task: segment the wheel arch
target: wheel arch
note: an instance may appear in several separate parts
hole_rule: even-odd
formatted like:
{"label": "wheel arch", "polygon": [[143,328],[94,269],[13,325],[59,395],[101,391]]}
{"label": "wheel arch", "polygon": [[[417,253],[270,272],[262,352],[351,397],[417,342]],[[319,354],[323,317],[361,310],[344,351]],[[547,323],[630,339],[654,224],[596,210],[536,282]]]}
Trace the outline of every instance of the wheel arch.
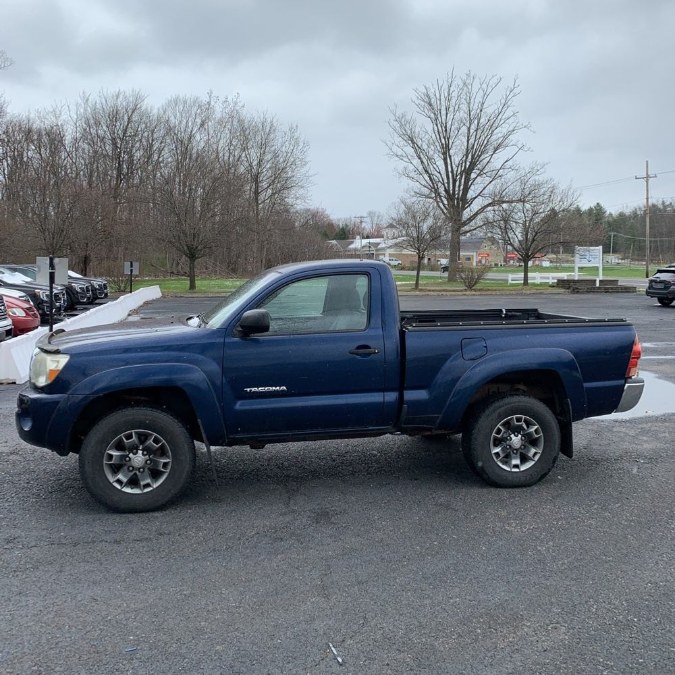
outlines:
{"label": "wheel arch", "polygon": [[149,365],[119,367],[97,373],[81,381],[70,393],[63,411],[66,417],[73,419],[63,443],[68,452],[79,452],[84,436],[101,417],[121,408],[140,405],[165,410],[181,421],[195,440],[202,440],[202,428],[211,445],[223,445],[227,442],[222,407],[212,385],[203,370],[189,364],[164,363]]}
{"label": "wheel arch", "polygon": [[566,350],[545,348],[526,350],[515,350],[492,355],[483,359],[466,371],[453,387],[438,421],[437,430],[449,429],[454,431],[461,430],[464,422],[475,406],[489,396],[512,392],[526,394],[547,404],[560,419],[572,421],[586,416],[586,395],[580,369],[572,354]]}
{"label": "wheel arch", "polygon": [[114,391],[103,394],[94,398],[85,405],[80,412],[71,430],[70,451],[78,453],[85,437],[100,419],[118,410],[133,407],[145,407],[154,408],[169,413],[185,426],[189,434],[194,440],[203,441],[198,415],[187,393],[176,385],[172,387],[140,387]]}

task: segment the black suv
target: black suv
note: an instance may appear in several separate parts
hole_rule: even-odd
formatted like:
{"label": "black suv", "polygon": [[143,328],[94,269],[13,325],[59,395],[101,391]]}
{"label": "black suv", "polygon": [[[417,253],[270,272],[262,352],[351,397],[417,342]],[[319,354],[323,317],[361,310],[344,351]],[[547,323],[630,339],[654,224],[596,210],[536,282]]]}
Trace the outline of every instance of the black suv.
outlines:
{"label": "black suv", "polygon": [[84,277],[74,272],[69,270],[68,273],[69,280],[72,282],[84,282],[88,283],[92,286],[93,294],[93,298],[92,302],[94,302],[98,299],[103,299],[107,298],[109,293],[107,280],[100,278]]}
{"label": "black suv", "polygon": [[[68,284],[64,287],[66,291],[66,310],[74,309],[77,305],[90,304],[94,302],[96,298],[91,283],[85,279],[71,279],[69,274],[69,279]],[[1,265],[4,268],[24,275],[35,281],[37,277],[37,265],[27,264],[22,265],[12,264]]]}
{"label": "black suv", "polygon": [[675,300],[675,267],[670,266],[663,268],[659,268],[654,275],[650,277],[648,287],[646,291],[646,296],[656,298],[659,303],[664,306],[670,306]]}

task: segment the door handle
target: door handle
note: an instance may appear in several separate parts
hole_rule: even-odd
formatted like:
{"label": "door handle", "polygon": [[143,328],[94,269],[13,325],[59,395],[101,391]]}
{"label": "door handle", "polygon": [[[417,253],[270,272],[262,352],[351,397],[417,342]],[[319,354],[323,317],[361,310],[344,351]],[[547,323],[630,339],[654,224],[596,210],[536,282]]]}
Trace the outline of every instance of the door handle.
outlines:
{"label": "door handle", "polygon": [[372,348],[368,346],[360,346],[353,349],[349,350],[349,353],[359,356],[368,356],[378,354],[380,350],[376,348]]}

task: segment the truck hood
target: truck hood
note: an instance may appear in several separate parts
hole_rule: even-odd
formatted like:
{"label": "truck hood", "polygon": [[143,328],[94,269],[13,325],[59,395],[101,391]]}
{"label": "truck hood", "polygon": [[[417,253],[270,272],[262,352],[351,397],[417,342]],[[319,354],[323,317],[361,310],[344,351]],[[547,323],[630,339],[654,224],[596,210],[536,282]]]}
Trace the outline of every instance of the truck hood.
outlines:
{"label": "truck hood", "polygon": [[196,330],[184,323],[169,323],[159,320],[144,321],[142,325],[131,322],[73,330],[58,329],[41,337],[36,345],[45,352],[65,352],[78,351],[85,348],[99,349],[108,346],[114,348],[116,343],[125,342],[125,349],[134,344],[153,342],[174,343],[181,340],[181,336]]}

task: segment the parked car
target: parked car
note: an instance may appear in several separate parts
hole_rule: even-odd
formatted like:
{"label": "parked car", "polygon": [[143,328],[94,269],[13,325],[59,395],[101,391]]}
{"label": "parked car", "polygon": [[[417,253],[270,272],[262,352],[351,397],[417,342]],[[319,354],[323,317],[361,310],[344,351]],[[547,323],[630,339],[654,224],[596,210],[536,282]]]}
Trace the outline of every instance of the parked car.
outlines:
{"label": "parked car", "polygon": [[40,315],[28,296],[24,293],[11,289],[4,288],[0,290],[0,297],[3,297],[7,308],[7,313],[13,327],[13,336],[16,337],[27,333],[34,330],[40,326]]}
{"label": "parked car", "polygon": [[3,296],[0,295],[0,341],[4,341],[4,340],[12,337],[13,333],[13,324],[8,315],[8,311]]}
{"label": "parked car", "polygon": [[93,296],[92,303],[99,299],[104,299],[108,297],[109,293],[107,280],[102,278],[92,277],[85,277],[69,269],[68,273],[68,277],[74,281],[81,281],[90,283],[93,290]]}
{"label": "parked car", "polygon": [[[29,278],[22,274],[0,267],[0,288],[7,288],[17,290],[26,294],[30,299],[38,311],[42,321],[47,321],[49,317],[49,287],[36,283]],[[61,286],[55,285],[53,289],[53,315],[56,320],[61,320],[64,316],[64,311],[66,303],[66,290]]]}
{"label": "parked car", "polygon": [[675,267],[669,267],[659,268],[654,275],[650,277],[646,293],[647,297],[654,297],[663,306],[670,306],[675,300]]}
{"label": "parked car", "polygon": [[401,260],[397,258],[393,257],[385,258],[387,257],[380,257],[381,261],[387,264],[391,267],[400,267],[402,264]]}
{"label": "parked car", "polygon": [[[66,310],[75,309],[78,305],[91,304],[94,300],[94,293],[91,284],[84,280],[72,280],[64,287],[66,292]],[[37,266],[32,264],[25,264],[21,265],[13,264],[5,264],[3,268],[22,274],[34,281],[37,281]]]}

